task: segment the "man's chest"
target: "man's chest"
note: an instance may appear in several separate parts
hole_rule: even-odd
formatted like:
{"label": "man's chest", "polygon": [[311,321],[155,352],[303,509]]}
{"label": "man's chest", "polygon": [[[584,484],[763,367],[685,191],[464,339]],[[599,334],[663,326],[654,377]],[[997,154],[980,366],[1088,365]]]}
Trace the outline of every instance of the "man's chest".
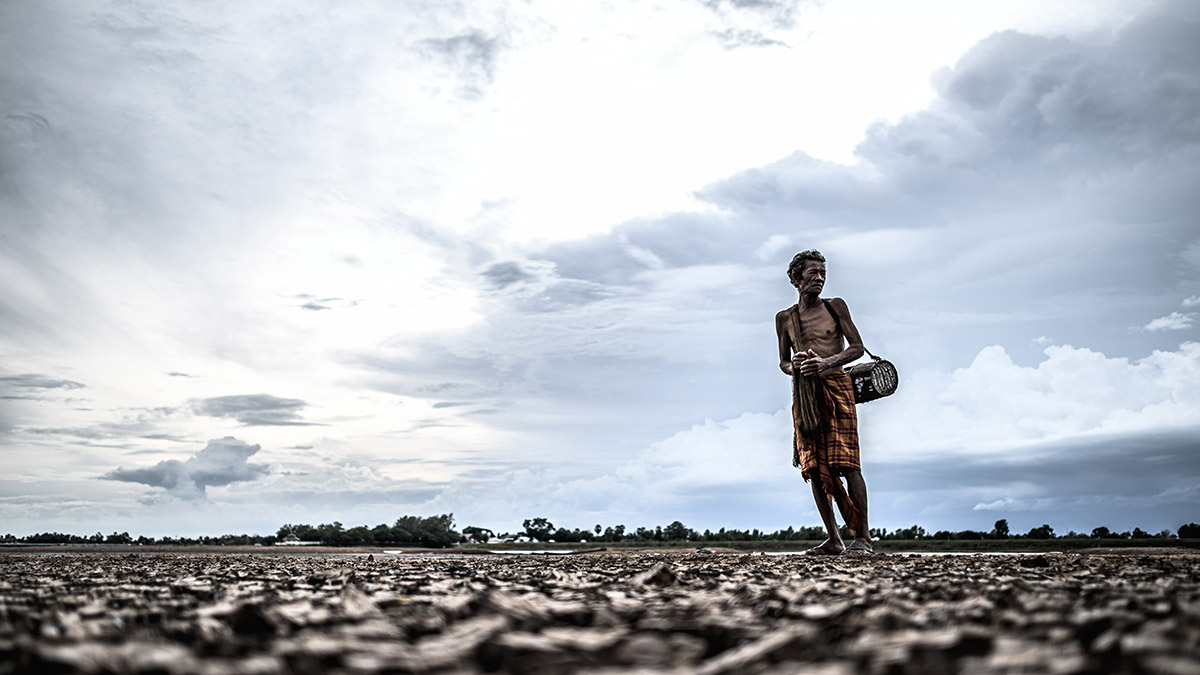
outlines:
{"label": "man's chest", "polygon": [[793,320],[790,327],[794,344],[807,347],[836,341],[839,336],[836,322],[823,302],[813,307],[800,311],[793,307]]}

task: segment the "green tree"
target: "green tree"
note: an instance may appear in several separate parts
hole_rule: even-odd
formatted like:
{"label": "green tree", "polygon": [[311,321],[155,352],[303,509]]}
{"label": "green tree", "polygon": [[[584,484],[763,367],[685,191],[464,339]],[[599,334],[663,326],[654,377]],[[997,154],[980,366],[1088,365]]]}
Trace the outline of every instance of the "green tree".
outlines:
{"label": "green tree", "polygon": [[1030,539],[1036,539],[1047,540],[1054,537],[1054,533],[1053,528],[1047,524],[1041,525],[1043,526],[1032,528],[1026,536]]}
{"label": "green tree", "polygon": [[1009,525],[1006,519],[1000,519],[995,522],[992,533],[995,538],[1000,539],[1008,539],[1010,535],[1010,530]]}
{"label": "green tree", "polygon": [[350,545],[370,545],[375,543],[374,533],[365,526],[360,525],[350,529],[345,533],[347,541]]}
{"label": "green tree", "polygon": [[490,529],[480,527],[468,526],[463,529],[463,534],[467,537],[469,541],[477,543],[485,543],[495,535]]}
{"label": "green tree", "polygon": [[453,513],[427,517],[411,516],[403,516],[397,519],[394,528],[404,531],[396,534],[407,534],[403,541],[429,547],[446,547],[458,542],[460,538],[459,533],[453,529]]}
{"label": "green tree", "polygon": [[1181,538],[1193,539],[1200,538],[1200,525],[1192,522],[1187,523],[1187,524],[1180,526],[1177,532],[1178,537]]}
{"label": "green tree", "polygon": [[663,535],[666,540],[673,541],[679,541],[689,539],[693,532],[680,521],[676,520],[663,529]]}
{"label": "green tree", "polygon": [[523,520],[523,526],[525,534],[532,539],[539,541],[546,541],[550,539],[554,530],[554,526],[548,519],[541,517]]}

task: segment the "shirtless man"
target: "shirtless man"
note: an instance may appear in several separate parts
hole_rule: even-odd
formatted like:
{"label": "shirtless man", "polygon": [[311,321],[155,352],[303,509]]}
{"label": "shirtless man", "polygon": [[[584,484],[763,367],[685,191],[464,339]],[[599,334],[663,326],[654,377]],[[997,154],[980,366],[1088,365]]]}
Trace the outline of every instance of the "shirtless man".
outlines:
{"label": "shirtless man", "polygon": [[[797,378],[820,378],[815,389],[820,400],[823,422],[819,431],[802,432],[797,406],[792,407],[796,426],[794,464],[801,468],[803,477],[812,484],[813,495],[829,538],[806,553],[817,555],[838,555],[844,552],[871,553],[872,548],[867,521],[867,494],[859,460],[857,422],[852,380],[841,368],[864,355],[863,343],[845,302],[840,298],[824,300],[820,297],[826,278],[825,258],[815,249],[796,254],[788,269],[788,277],[799,292],[799,303],[778,313],[776,319],[781,371],[794,378],[794,396],[802,396]],[[848,548],[838,532],[832,500],[836,502],[854,536]],[[848,490],[842,488],[840,477],[844,477]]]}

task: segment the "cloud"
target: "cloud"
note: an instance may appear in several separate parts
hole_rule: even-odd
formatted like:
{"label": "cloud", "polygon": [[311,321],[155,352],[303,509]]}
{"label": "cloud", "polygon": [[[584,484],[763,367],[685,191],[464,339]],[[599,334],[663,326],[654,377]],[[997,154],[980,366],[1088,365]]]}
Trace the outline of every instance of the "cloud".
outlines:
{"label": "cloud", "polygon": [[[115,419],[110,418],[103,421],[93,421],[94,417],[88,416],[88,421],[71,426],[44,427],[24,425],[20,432],[38,437],[67,437],[81,440],[69,442],[84,445],[106,447],[128,447],[137,438],[147,439],[166,438],[179,439],[181,435],[168,433],[163,428],[177,419],[178,408],[167,407],[109,410],[117,415]],[[92,409],[76,408],[72,412],[91,413]],[[60,444],[62,439],[56,439]]]}
{"label": "cloud", "polygon": [[435,59],[456,73],[463,83],[461,93],[468,98],[478,98],[494,78],[498,55],[503,48],[504,42],[500,37],[487,34],[479,30],[471,30],[464,33],[444,38],[433,38],[420,41],[418,45],[428,57]]}
{"label": "cloud", "polygon": [[770,261],[775,258],[782,252],[790,249],[795,246],[795,236],[788,234],[771,234],[755,252],[756,257],[760,260],[766,262]]}
{"label": "cloud", "polygon": [[788,47],[787,43],[770,38],[758,31],[745,29],[729,28],[721,31],[716,31],[712,34],[721,41],[724,48],[729,49],[735,49],[741,47],[764,47],[777,46]]}
{"label": "cloud", "polygon": [[1200,295],[1194,295],[1187,298],[1182,301],[1182,305],[1187,308],[1200,307]]}
{"label": "cloud", "polygon": [[721,16],[728,18],[734,17],[768,21],[775,26],[781,28],[789,28],[793,26],[804,0],[698,0],[701,4]]}
{"label": "cloud", "polygon": [[867,433],[882,439],[903,456],[914,459],[956,454],[1025,456],[1036,443],[1114,434],[1141,434],[1193,428],[1200,416],[1200,343],[1186,342],[1175,351],[1156,351],[1138,360],[1108,356],[1090,349],[1054,345],[1043,349],[1044,359],[1034,367],[1016,364],[1000,345],[983,348],[969,366],[945,374],[923,371],[901,374],[901,385],[892,402],[865,411],[862,422]]}
{"label": "cloud", "polygon": [[304,301],[302,304],[298,305],[301,309],[309,311],[318,311],[331,310],[335,306],[344,308],[357,306],[358,302],[345,300],[337,297],[333,297],[319,298],[310,294],[296,294],[293,298]]}
{"label": "cloud", "polygon": [[19,389],[71,389],[86,388],[85,384],[69,380],[55,378],[41,374],[31,373],[27,374],[0,376],[0,386],[6,386]]}
{"label": "cloud", "polygon": [[205,495],[206,487],[229,485],[233,483],[251,481],[268,474],[267,465],[248,463],[248,459],[260,450],[260,445],[250,445],[233,437],[210,440],[205,448],[183,462],[176,460],[164,460],[150,467],[131,469],[119,468],[101,476],[102,479],[143,484],[153,487],[163,487],[169,495],[184,499],[202,499]]}
{"label": "cloud", "polygon": [[281,398],[266,394],[255,394],[251,395],[229,395],[198,400],[191,403],[192,410],[200,415],[224,418],[234,418],[244,425],[251,426],[296,426],[312,424],[301,419],[300,412],[307,404],[304,400]]}
{"label": "cloud", "polygon": [[505,288],[514,284],[536,278],[534,274],[526,271],[519,262],[511,261],[493,263],[480,274],[496,288]]}
{"label": "cloud", "polygon": [[1188,313],[1173,312],[1166,316],[1154,319],[1144,326],[1144,330],[1151,331],[1182,330],[1187,329],[1192,327],[1195,313]]}

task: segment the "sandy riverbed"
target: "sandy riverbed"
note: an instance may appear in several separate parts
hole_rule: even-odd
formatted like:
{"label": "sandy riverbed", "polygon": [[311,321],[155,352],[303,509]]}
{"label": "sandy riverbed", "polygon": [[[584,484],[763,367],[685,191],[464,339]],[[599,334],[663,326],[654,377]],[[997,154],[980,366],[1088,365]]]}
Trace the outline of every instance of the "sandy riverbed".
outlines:
{"label": "sandy riverbed", "polygon": [[1164,553],[848,557],[833,558],[680,552],[639,552],[569,556],[436,558],[237,555],[72,554],[0,555],[0,672],[269,673],[390,672],[394,673],[575,672],[826,673],[1200,673],[1200,556]]}

